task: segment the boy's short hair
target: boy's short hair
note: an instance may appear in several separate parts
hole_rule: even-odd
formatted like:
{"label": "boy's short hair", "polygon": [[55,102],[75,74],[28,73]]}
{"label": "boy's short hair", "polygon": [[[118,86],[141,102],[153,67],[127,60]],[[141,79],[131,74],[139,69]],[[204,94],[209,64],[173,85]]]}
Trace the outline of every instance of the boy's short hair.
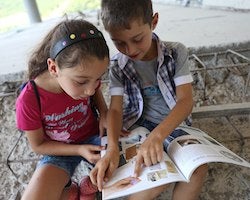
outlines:
{"label": "boy's short hair", "polygon": [[151,0],[102,0],[101,5],[101,16],[103,24],[106,30],[115,29],[129,29],[131,21],[136,20],[142,20],[143,23],[151,25],[153,14],[152,4]]}

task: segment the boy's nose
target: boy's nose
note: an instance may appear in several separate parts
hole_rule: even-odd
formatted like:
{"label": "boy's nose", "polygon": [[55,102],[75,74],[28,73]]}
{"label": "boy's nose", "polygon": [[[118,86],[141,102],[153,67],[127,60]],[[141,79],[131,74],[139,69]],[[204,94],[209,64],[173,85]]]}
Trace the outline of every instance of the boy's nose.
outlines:
{"label": "boy's nose", "polygon": [[129,44],[127,44],[126,47],[126,53],[128,56],[133,55],[134,55],[135,49],[135,47],[133,45]]}

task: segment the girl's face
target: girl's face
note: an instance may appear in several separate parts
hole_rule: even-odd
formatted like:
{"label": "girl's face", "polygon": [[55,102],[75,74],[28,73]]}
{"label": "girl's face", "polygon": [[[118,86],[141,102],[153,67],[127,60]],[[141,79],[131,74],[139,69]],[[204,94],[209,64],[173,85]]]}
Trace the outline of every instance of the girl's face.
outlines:
{"label": "girl's face", "polygon": [[91,57],[91,58],[84,62],[84,64],[69,68],[58,69],[57,78],[57,80],[60,86],[64,91],[65,92],[74,99],[79,100],[94,95],[95,92],[100,83],[102,75],[104,74],[107,69],[107,67],[109,63],[109,59],[105,58],[104,60],[100,60],[94,57]]}

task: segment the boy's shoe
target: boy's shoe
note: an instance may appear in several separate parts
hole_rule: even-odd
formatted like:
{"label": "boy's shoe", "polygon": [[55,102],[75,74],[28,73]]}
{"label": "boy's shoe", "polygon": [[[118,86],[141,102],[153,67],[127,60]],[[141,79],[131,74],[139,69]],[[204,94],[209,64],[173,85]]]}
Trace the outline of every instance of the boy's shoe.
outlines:
{"label": "boy's shoe", "polygon": [[68,200],[79,200],[79,188],[77,183],[73,181],[72,182],[69,189],[69,195]]}
{"label": "boy's shoe", "polygon": [[84,176],[80,183],[80,200],[95,200],[96,192],[97,194],[98,190],[97,187],[93,185],[91,181],[89,176]]}

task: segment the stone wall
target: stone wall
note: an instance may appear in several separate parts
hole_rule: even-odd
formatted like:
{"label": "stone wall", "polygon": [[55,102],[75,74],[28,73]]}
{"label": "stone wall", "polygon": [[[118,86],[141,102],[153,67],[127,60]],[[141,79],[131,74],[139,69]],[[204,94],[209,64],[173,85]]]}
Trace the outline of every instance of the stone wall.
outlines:
{"label": "stone wall", "polygon": [[[25,77],[25,72],[12,75],[1,77],[0,90],[0,149],[0,172],[2,175],[0,182],[0,199],[19,199],[21,193],[28,182],[34,170],[38,156],[32,152],[25,136],[20,133],[16,128],[15,123],[15,90]],[[240,68],[226,70],[222,68],[215,71],[207,72],[207,78],[201,75],[194,76],[195,80],[194,85],[194,98],[197,106],[220,104],[235,102],[249,101],[249,91],[248,89],[244,99],[242,88],[246,82],[246,72],[249,72],[249,64],[248,70]],[[209,165],[209,172],[199,198],[203,200],[212,200],[217,199],[224,200],[233,200],[238,199],[245,200],[250,199],[250,176],[249,169],[224,163],[214,163]],[[250,161],[250,137],[249,133],[250,127],[250,114],[243,115],[227,116],[212,118],[206,118],[194,119],[193,126],[201,129],[206,132],[218,141],[248,161]],[[227,63],[223,53],[217,59],[216,54],[208,54],[212,51],[203,50],[195,51],[190,48],[190,55],[191,69],[195,69],[200,68],[200,63],[192,57],[193,54],[198,56],[205,65],[211,67],[222,66]],[[78,181],[82,175],[88,173],[88,168],[82,164],[77,169],[74,178]],[[160,196],[158,200],[170,199],[171,188]],[[109,101],[106,82],[102,87],[107,103]],[[246,61],[232,58],[237,65]],[[217,52],[228,50],[228,46],[227,48],[217,50]],[[11,161],[8,166],[6,161],[7,157]],[[248,57],[248,52],[243,53]],[[193,76],[197,72],[193,71]],[[231,79],[232,83],[228,83]]]}

